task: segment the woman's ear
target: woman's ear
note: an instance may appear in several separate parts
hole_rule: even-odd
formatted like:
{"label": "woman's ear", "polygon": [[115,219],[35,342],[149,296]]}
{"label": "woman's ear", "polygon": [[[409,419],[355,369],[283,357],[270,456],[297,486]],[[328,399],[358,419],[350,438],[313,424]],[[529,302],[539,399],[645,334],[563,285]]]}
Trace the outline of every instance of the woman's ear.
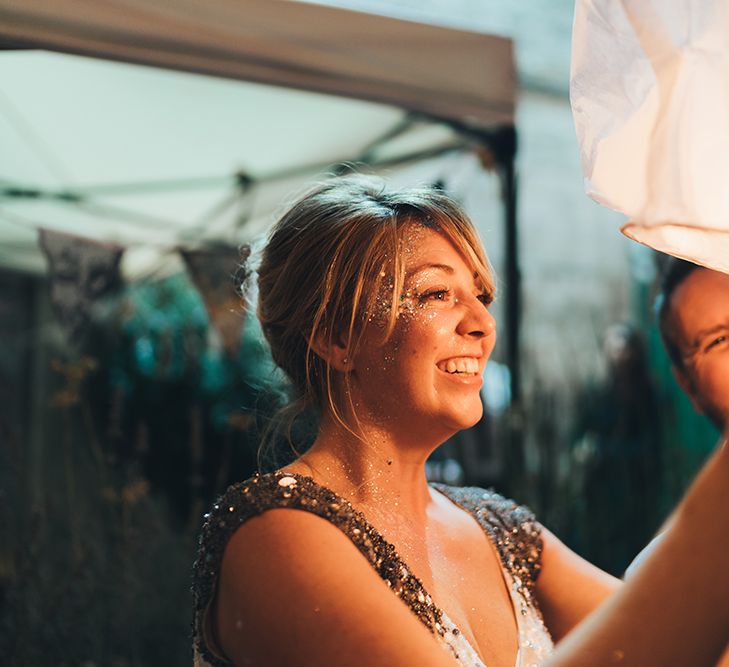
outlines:
{"label": "woman's ear", "polygon": [[317,355],[325,361],[332,368],[340,372],[348,372],[353,370],[353,364],[352,360],[348,355],[348,348],[340,341],[330,341],[324,332],[319,332],[312,342],[312,348]]}

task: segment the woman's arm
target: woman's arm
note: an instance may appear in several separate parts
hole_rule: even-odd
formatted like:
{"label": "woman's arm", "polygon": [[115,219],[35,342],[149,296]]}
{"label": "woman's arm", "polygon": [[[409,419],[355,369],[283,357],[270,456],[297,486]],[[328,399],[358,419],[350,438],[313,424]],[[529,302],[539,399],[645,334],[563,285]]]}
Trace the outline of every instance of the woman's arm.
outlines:
{"label": "woman's arm", "polygon": [[621,581],[598,568],[582,558],[566,546],[553,534],[547,530],[543,530],[542,570],[537,580],[536,593],[547,626],[556,642],[562,638],[589,614],[605,601],[607,597],[622,585]]}
{"label": "woman's arm", "polygon": [[237,530],[225,550],[219,584],[214,626],[222,649],[235,665],[300,666],[343,665],[354,667],[419,665],[425,667],[453,667],[454,661],[404,603],[396,597],[353,544],[339,529],[320,517],[298,510],[274,509],[250,520]]}
{"label": "woman's arm", "polygon": [[725,570],[729,549],[729,448],[725,445],[714,455],[692,486],[675,513],[672,525],[665,537],[637,568],[628,582],[559,645],[549,667],[599,667],[618,664],[624,667],[649,667],[653,665],[690,665],[696,667],[716,665],[729,638],[729,576]]}

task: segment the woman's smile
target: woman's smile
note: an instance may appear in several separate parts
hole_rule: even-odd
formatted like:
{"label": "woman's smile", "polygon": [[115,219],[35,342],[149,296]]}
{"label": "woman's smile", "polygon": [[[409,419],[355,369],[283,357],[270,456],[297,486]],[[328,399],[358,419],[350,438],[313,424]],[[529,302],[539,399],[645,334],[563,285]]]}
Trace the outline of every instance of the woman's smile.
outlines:
{"label": "woman's smile", "polygon": [[451,357],[436,364],[440,370],[452,375],[454,374],[459,375],[472,376],[479,373],[479,364],[478,357],[467,356]]}
{"label": "woman's smile", "polygon": [[470,387],[481,387],[483,383],[479,359],[475,357],[464,356],[448,358],[447,360],[436,363],[437,370],[449,380],[458,384]]}

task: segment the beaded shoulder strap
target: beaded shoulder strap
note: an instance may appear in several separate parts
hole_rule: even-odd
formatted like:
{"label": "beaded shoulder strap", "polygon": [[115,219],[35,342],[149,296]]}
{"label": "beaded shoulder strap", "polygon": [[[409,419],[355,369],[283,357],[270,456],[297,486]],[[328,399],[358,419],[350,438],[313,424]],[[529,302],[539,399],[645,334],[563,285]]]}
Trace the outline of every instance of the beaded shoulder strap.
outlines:
{"label": "beaded shoulder strap", "polygon": [[541,557],[543,545],[541,534],[542,529],[531,510],[508,499],[493,491],[474,487],[453,487],[441,484],[432,484],[435,488],[473,516],[495,544],[505,568],[510,575],[518,591],[529,605],[536,606],[534,598],[534,590],[541,567]]}
{"label": "beaded shoulder strap", "polygon": [[205,516],[198,547],[198,553],[193,570],[193,600],[194,604],[193,637],[194,649],[213,667],[223,667],[228,664],[211,652],[205,641],[204,623],[206,611],[214,597],[224,550],[233,533],[248,519],[274,508],[290,508],[311,512],[329,521],[345,533],[396,595],[404,601],[430,631],[442,637],[454,629],[444,627],[443,613],[435,604],[419,579],[411,573],[394,548],[348,501],[308,477],[292,473],[276,472],[263,475],[258,475],[230,487]]}

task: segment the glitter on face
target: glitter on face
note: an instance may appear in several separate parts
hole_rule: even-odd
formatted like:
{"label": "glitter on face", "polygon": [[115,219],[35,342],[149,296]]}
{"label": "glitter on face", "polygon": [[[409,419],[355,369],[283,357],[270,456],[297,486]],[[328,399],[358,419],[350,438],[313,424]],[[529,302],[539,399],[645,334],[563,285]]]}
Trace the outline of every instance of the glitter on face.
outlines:
{"label": "glitter on face", "polygon": [[[387,266],[383,269],[389,276],[381,283],[374,310],[368,314],[377,321],[361,332],[348,380],[352,399],[359,401],[361,408],[354,416],[359,424],[371,424],[404,432],[407,424],[412,438],[433,436],[435,446],[456,431],[473,425],[481,417],[483,408],[478,392],[481,373],[495,342],[493,319],[485,307],[490,297],[481,290],[476,270],[445,234],[413,224],[405,233],[402,241],[403,281],[402,290],[396,276],[397,266]],[[454,359],[455,366],[448,371],[447,362]]]}

